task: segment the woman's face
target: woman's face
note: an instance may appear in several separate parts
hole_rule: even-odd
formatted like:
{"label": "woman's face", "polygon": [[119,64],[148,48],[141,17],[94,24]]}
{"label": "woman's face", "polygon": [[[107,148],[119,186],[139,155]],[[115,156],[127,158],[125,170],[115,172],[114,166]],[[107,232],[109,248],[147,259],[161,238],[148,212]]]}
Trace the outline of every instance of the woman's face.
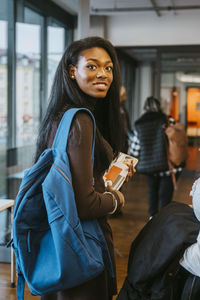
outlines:
{"label": "woman's face", "polygon": [[113,64],[109,55],[103,48],[93,47],[94,48],[87,49],[81,52],[76,66],[71,65],[69,69],[70,77],[76,81],[82,91],[90,96],[97,98],[104,98],[106,95],[110,87],[113,80]]}

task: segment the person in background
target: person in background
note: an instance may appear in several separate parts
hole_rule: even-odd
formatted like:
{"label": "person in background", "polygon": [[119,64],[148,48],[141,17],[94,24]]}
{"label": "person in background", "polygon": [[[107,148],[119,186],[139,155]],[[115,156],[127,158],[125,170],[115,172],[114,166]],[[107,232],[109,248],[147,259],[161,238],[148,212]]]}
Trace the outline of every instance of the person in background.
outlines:
{"label": "person in background", "polygon": [[[135,123],[135,128],[130,147],[130,154],[139,158],[139,161],[136,168],[138,172],[146,175],[148,186],[148,194],[149,214],[151,219],[162,207],[167,205],[172,199],[174,188],[171,173],[169,169],[166,148],[166,142],[163,125],[164,127],[167,123],[167,117],[161,110],[160,101],[152,96],[149,96],[144,103],[144,112],[140,118]],[[181,167],[176,167],[171,171],[174,172],[177,179],[182,169]],[[169,117],[170,123],[174,123],[173,118]]]}
{"label": "person in background", "polygon": [[122,150],[123,153],[128,153],[129,145],[129,134],[130,134],[134,133],[132,132],[130,120],[128,112],[125,106],[125,104],[127,97],[126,88],[123,86],[121,86],[120,91],[120,113],[122,124],[124,135],[123,145]]}
{"label": "person in background", "polygon": [[[58,125],[63,115],[69,108],[80,107],[89,109],[95,117],[97,128],[96,132],[94,162],[94,169],[92,163],[93,122],[87,112],[78,112],[73,120],[70,131],[66,150],[68,154],[73,186],[78,214],[81,220],[96,219],[98,220],[107,243],[114,269],[115,269],[114,250],[112,236],[112,232],[107,220],[107,216],[115,212],[117,208],[124,206],[124,196],[120,191],[112,190],[109,186],[107,191],[103,180],[103,175],[105,171],[121,149],[120,117],[119,112],[120,100],[119,102],[120,72],[117,57],[114,47],[109,41],[99,37],[90,37],[73,42],[64,53],[61,59],[56,72],[51,92],[49,105],[39,133],[36,155],[36,161],[44,150],[52,145]],[[105,270],[97,277],[76,287],[66,290],[42,296],[40,300],[103,300],[111,300],[113,295],[117,293],[115,277],[112,279],[105,264]],[[132,169],[130,165],[129,177]]]}
{"label": "person in background", "polygon": [[200,252],[199,248],[200,222],[200,179],[192,188],[194,210],[187,204],[173,201],[161,210],[149,221],[145,225],[134,239],[130,248],[128,263],[127,275],[117,298],[117,300],[128,300],[132,299],[149,300],[157,299],[162,300],[200,300]]}

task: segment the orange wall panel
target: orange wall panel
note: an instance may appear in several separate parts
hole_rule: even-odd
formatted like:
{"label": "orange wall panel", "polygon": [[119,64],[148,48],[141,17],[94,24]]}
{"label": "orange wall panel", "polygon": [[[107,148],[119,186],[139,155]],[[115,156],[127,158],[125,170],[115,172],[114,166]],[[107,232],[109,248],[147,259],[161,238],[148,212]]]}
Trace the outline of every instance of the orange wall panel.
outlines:
{"label": "orange wall panel", "polygon": [[200,88],[188,88],[187,95],[187,122],[190,127],[190,123],[196,123],[198,127],[199,125],[200,127]]}

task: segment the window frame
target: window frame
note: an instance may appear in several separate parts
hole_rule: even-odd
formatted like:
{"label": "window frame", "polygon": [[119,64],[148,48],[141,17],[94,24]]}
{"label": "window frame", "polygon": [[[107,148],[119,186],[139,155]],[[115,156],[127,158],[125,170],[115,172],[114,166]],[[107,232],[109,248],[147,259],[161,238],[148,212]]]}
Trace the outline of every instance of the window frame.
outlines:
{"label": "window frame", "polygon": [[8,136],[7,147],[8,149],[16,147],[16,49],[16,22],[24,22],[24,9],[28,8],[34,11],[42,16],[41,33],[41,44],[40,85],[40,120],[43,118],[47,103],[47,75],[48,77],[47,68],[47,29],[48,25],[52,20],[61,26],[65,28],[65,48],[73,41],[73,32],[76,25],[76,21],[77,17],[72,15],[61,8],[54,3],[53,2],[37,0],[8,0],[8,72],[8,80],[9,84],[8,91]]}

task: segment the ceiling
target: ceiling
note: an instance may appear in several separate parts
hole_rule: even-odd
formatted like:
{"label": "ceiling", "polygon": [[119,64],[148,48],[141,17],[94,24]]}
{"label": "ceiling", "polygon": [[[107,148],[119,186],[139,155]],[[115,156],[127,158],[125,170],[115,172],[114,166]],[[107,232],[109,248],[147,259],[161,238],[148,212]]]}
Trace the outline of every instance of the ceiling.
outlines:
{"label": "ceiling", "polygon": [[[174,18],[179,15],[188,11],[194,10],[198,10],[200,15],[200,0],[90,0],[90,15],[110,16],[115,15],[127,14],[127,18],[129,12],[134,13],[142,12],[148,14],[154,15],[160,18],[168,16],[169,14],[174,16]],[[162,48],[161,61],[161,67],[164,72],[170,72],[181,71],[187,73],[193,73],[200,72],[200,47],[172,47],[170,51],[168,48],[165,52]],[[159,49],[155,47],[124,47],[120,49],[139,62],[155,62],[157,58],[157,54],[159,53]],[[79,6],[79,0],[52,0],[65,9],[74,14],[78,14]]]}
{"label": "ceiling", "polygon": [[[102,15],[107,16],[124,14],[126,13],[128,18],[128,12],[135,13],[142,12],[148,14],[153,14],[160,18],[165,17],[172,14],[176,17],[186,11],[194,10],[198,10],[200,15],[200,0],[100,0],[90,0],[90,11],[91,15]],[[192,47],[172,47],[165,50],[158,47],[124,47],[120,49],[139,62],[146,63],[155,62],[161,49],[162,53],[160,54],[161,64],[160,66],[163,72],[183,72],[189,74],[200,73],[200,46],[199,49]]]}

